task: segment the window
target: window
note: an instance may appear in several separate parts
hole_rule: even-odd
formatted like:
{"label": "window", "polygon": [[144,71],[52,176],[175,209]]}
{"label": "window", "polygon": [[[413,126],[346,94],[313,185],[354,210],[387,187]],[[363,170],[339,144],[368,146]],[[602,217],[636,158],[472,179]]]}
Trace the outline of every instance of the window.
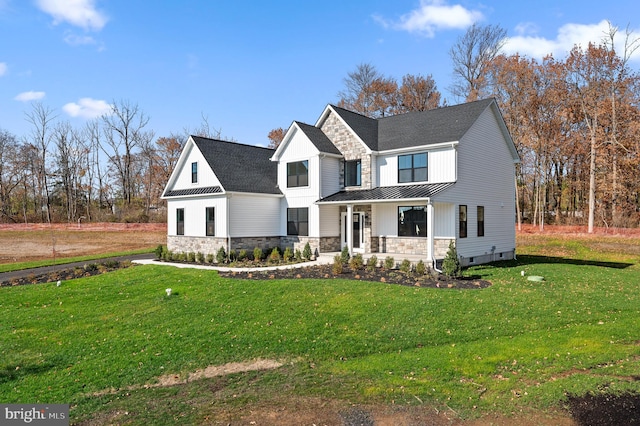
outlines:
{"label": "window", "polygon": [[291,235],[308,236],[308,208],[288,208],[287,211],[287,235]]}
{"label": "window", "polygon": [[184,208],[178,208],[176,211],[176,234],[179,235],[184,235]]}
{"label": "window", "polygon": [[477,209],[477,236],[480,237],[484,236],[484,206],[478,206]]}
{"label": "window", "polygon": [[193,162],[191,165],[191,179],[192,183],[197,183],[198,181],[198,164],[197,162]]}
{"label": "window", "polygon": [[360,159],[356,160],[350,161],[345,161],[344,167],[345,175],[345,186],[361,186],[361,160]]}
{"label": "window", "polygon": [[427,237],[427,216],[426,207],[422,206],[407,206],[407,207],[398,207],[398,236],[419,237]]}
{"label": "window", "polygon": [[287,163],[287,187],[295,187],[308,186],[308,161],[306,160],[304,161]]}
{"label": "window", "polygon": [[427,153],[403,155],[398,156],[398,183],[428,181],[427,164]]}
{"label": "window", "polygon": [[207,207],[206,210],[206,236],[215,236],[215,214],[214,207]]}
{"label": "window", "polygon": [[467,206],[465,205],[460,205],[459,208],[459,237],[462,238],[466,238],[467,236]]}

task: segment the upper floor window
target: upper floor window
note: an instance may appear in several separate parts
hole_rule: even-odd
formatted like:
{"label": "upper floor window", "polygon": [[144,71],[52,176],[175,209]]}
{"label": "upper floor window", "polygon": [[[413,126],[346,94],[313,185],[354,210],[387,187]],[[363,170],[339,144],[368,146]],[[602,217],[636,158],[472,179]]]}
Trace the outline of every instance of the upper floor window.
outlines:
{"label": "upper floor window", "polygon": [[405,207],[398,207],[398,236],[417,237],[427,237],[427,216],[426,207],[422,206],[407,206]]}
{"label": "upper floor window", "polygon": [[287,235],[308,236],[308,208],[287,208]]}
{"label": "upper floor window", "polygon": [[345,161],[344,167],[345,173],[345,186],[361,186],[361,160],[360,159],[356,160],[350,161]]}
{"label": "upper floor window", "polygon": [[197,183],[198,181],[198,163],[196,162],[192,162],[191,165],[191,179],[192,183]]}
{"label": "upper floor window", "polygon": [[467,236],[467,206],[465,205],[459,205],[459,237],[462,238],[466,238]]}
{"label": "upper floor window", "polygon": [[303,161],[287,163],[287,187],[297,187],[308,186],[308,160]]}
{"label": "upper floor window", "polygon": [[480,237],[484,236],[484,206],[477,206],[477,236]]}
{"label": "upper floor window", "polygon": [[184,224],[185,220],[184,215],[184,208],[178,208],[176,211],[176,235],[184,235]]}
{"label": "upper floor window", "polygon": [[214,207],[206,207],[206,236],[215,236],[215,211]]}
{"label": "upper floor window", "polygon": [[427,181],[428,172],[427,171],[427,153],[416,153],[418,154],[398,155],[398,183],[414,182]]}

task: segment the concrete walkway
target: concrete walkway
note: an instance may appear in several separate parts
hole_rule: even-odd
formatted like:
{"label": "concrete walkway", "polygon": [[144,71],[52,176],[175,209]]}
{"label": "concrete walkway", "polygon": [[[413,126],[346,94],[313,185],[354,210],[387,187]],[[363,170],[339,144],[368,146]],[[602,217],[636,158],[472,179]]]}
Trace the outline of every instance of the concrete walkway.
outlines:
{"label": "concrete walkway", "polygon": [[133,260],[132,263],[147,265],[172,266],[179,268],[187,268],[207,270],[215,270],[223,272],[251,272],[275,270],[293,269],[324,264],[328,264],[333,262],[333,258],[331,258],[320,256],[317,260],[293,264],[275,266],[257,267],[245,267],[239,268],[218,266],[214,265],[207,265],[192,263],[181,263],[161,261],[154,259],[145,259]]}

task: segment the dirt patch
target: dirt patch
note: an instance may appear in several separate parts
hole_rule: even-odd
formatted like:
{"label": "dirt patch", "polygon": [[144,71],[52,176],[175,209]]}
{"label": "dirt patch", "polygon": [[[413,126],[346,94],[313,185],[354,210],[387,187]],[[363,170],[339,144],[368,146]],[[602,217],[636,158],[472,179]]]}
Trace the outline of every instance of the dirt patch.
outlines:
{"label": "dirt patch", "polygon": [[607,394],[576,396],[568,396],[568,402],[571,414],[579,425],[640,425],[640,394],[634,393],[622,393],[620,394]]}

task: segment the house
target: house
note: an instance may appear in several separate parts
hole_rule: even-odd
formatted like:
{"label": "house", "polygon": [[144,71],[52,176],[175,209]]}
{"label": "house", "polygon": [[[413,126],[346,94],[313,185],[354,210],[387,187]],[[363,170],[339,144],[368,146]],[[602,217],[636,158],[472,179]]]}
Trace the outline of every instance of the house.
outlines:
{"label": "house", "polygon": [[404,255],[419,255],[430,265],[444,257],[451,241],[455,244],[463,265],[510,259],[515,257],[515,167],[519,157],[495,100],[489,99],[453,106],[374,119],[331,105],[327,105],[314,126],[294,121],[276,150],[192,136],[188,140],[164,191],[168,209],[168,248],[173,251],[215,253],[221,246],[228,250],[281,247],[300,249],[308,242],[316,253],[338,252],[346,245],[351,253],[388,254],[399,259]]}

